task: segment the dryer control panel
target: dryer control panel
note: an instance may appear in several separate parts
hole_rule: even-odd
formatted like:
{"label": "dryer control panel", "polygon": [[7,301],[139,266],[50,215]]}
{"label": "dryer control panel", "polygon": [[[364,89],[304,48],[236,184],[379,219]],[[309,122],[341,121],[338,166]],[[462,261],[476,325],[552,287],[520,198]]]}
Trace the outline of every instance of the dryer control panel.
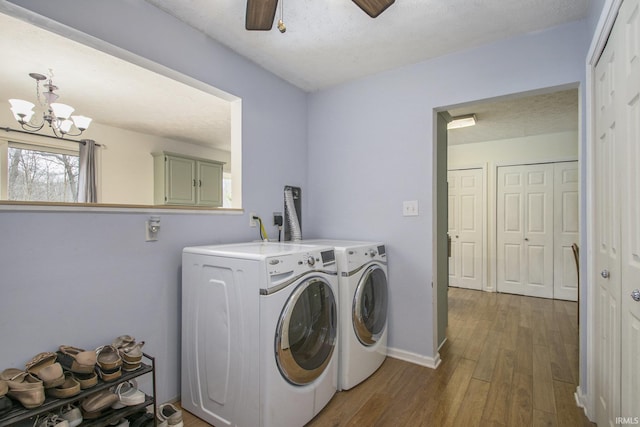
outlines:
{"label": "dryer control panel", "polygon": [[373,245],[369,246],[365,246],[349,248],[346,252],[348,266],[347,271],[351,271],[356,268],[358,268],[372,261],[377,261],[386,264],[386,250],[385,245]]}
{"label": "dryer control panel", "polygon": [[314,272],[325,274],[337,274],[337,267],[335,257],[334,249],[327,249],[325,250],[316,250],[277,256],[269,257],[266,261],[267,272],[269,279],[268,287],[271,288],[281,286],[292,280],[296,280],[301,277]]}

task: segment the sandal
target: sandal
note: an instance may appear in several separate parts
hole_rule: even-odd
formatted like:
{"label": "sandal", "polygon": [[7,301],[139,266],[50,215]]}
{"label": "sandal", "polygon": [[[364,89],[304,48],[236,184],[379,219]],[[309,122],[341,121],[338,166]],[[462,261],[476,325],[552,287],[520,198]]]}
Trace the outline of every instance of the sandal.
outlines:
{"label": "sandal", "polygon": [[42,352],[32,358],[26,365],[26,371],[42,380],[45,389],[56,387],[65,382],[65,378],[61,364],[56,362],[57,357],[56,353],[50,352]]}
{"label": "sandal", "polygon": [[80,388],[83,390],[90,388],[96,385],[98,381],[98,377],[95,371],[87,374],[78,373],[74,373],[75,378],[80,384]]}
{"label": "sandal", "polygon": [[131,363],[129,364],[137,363],[141,361],[143,355],[142,348],[146,342],[142,341],[137,343],[131,343],[131,345],[124,346],[119,349],[120,354],[125,361]]}
{"label": "sandal", "polygon": [[92,373],[94,370],[96,362],[96,353],[93,351],[87,351],[83,349],[65,345],[61,345],[57,353],[59,362],[67,369],[75,373]]}
{"label": "sandal", "polygon": [[129,335],[122,335],[118,337],[112,342],[112,345],[118,349],[127,345],[135,342],[135,338]]}
{"label": "sandal", "polygon": [[60,416],[64,419],[68,421],[70,427],[76,427],[82,423],[83,419],[82,414],[79,408],[71,404],[69,404],[62,408],[60,412]]}
{"label": "sandal", "polygon": [[120,409],[126,406],[133,406],[141,404],[146,400],[145,394],[137,388],[137,382],[134,380],[131,380],[120,383],[115,390],[115,393],[118,395],[119,401],[110,406],[113,409]]}
{"label": "sandal", "polygon": [[122,364],[122,359],[118,351],[114,346],[110,345],[106,345],[100,347],[96,349],[97,364],[101,370],[106,371],[113,370],[119,368]]}
{"label": "sandal", "polygon": [[80,383],[74,376],[71,372],[67,372],[63,375],[65,380],[62,385],[57,387],[48,389],[46,393],[53,397],[58,398],[65,398],[74,396],[80,393],[81,389]]}

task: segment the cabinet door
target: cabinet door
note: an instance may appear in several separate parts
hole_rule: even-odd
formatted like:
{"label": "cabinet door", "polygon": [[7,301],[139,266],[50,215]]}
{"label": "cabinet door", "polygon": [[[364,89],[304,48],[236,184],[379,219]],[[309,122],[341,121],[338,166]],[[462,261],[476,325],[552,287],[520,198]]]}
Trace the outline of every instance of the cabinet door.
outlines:
{"label": "cabinet door", "polygon": [[183,158],[170,156],[166,156],[166,169],[165,178],[166,200],[166,204],[181,204],[196,205],[195,180],[195,161]]}
{"label": "cabinet door", "polygon": [[218,163],[211,163],[199,161],[197,162],[198,174],[198,179],[197,183],[198,187],[198,205],[215,206],[222,206],[222,165]]}

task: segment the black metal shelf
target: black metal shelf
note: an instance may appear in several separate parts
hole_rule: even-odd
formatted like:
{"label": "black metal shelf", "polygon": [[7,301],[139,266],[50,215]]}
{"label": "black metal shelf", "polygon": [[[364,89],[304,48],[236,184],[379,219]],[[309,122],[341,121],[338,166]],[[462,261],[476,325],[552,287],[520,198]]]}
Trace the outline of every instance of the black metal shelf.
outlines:
{"label": "black metal shelf", "polygon": [[117,385],[121,383],[152,372],[153,396],[146,395],[145,403],[133,406],[129,406],[119,409],[110,410],[100,417],[95,419],[88,419],[83,421],[82,426],[106,426],[119,419],[132,414],[143,408],[153,405],[154,420],[156,413],[155,397],[156,393],[155,362],[155,358],[143,353],[143,355],[151,364],[142,363],[139,369],[130,372],[122,371],[122,376],[116,380],[108,382],[100,381],[94,386],[88,389],[83,390],[77,395],[67,398],[59,399],[50,397],[46,397],[45,401],[41,406],[31,409],[27,409],[21,406],[19,402],[12,400],[15,407],[0,417],[0,427],[13,425],[19,422],[31,419],[35,420],[35,417],[54,411],[68,404],[80,401],[88,396],[100,391]]}

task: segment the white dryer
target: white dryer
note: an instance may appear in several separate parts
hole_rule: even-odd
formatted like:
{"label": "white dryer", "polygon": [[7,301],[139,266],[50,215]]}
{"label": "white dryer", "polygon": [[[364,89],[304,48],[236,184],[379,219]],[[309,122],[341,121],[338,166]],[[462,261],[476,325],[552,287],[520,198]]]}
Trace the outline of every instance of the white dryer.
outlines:
{"label": "white dryer", "polygon": [[340,240],[315,239],[302,241],[306,244],[310,244],[334,247],[338,266],[339,281],[340,327],[340,349],[338,390],[347,390],[359,384],[373,374],[385,360],[387,353],[388,282],[386,249],[384,243]]}
{"label": "white dryer", "polygon": [[312,419],[330,400],[337,390],[338,358],[338,282],[334,248],[302,244],[282,244],[273,242],[195,247],[185,248],[183,252],[182,315],[182,407],[216,426],[300,427]]}

